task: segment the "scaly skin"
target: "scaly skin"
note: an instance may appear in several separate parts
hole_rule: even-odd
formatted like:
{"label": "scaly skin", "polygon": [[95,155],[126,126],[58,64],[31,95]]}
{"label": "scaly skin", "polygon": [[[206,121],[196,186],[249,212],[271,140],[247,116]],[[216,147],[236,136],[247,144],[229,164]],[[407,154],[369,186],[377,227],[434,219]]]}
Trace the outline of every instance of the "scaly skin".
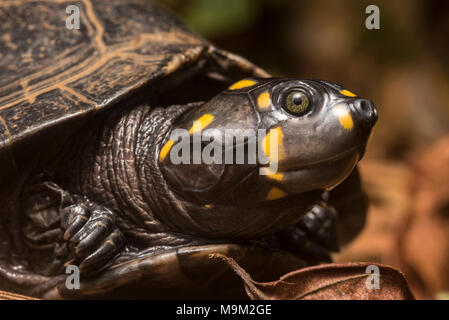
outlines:
{"label": "scaly skin", "polygon": [[[159,140],[175,118],[192,106],[173,106],[167,109],[142,106],[128,112],[114,112],[105,119],[96,119],[80,129],[78,134],[61,151],[62,156],[53,160],[39,183],[45,185],[49,193],[56,193],[59,200],[54,206],[60,213],[61,226],[63,230],[58,239],[50,238],[49,243],[58,242],[60,246],[68,240],[71,250],[64,250],[66,257],[55,259],[54,266],[45,270],[46,275],[61,271],[64,263],[77,263],[86,274],[100,268],[126,245],[127,249],[171,247],[198,243],[192,237],[184,236],[170,228],[170,220],[161,213],[173,211],[169,196],[170,192],[161,176],[156,174],[152,159]],[[39,226],[34,219],[26,219],[24,229],[35,229]],[[40,240],[25,233],[28,242],[38,246]],[[26,216],[36,214],[34,207],[21,213]],[[39,212],[44,220],[48,211]],[[28,259],[33,260],[34,255],[30,255]],[[23,192],[28,193],[32,187]]]}
{"label": "scaly skin", "polygon": [[[187,216],[184,221],[177,216],[176,205],[180,203],[179,197],[172,192],[161,174],[154,158],[156,148],[176,118],[192,108],[188,106],[173,106],[166,109],[143,106],[134,109],[130,112],[113,112],[100,126],[95,120],[78,131],[83,133],[75,136],[60,153],[64,156],[54,160],[39,185],[44,185],[48,192],[57,194],[58,200],[54,209],[60,213],[62,231],[57,239],[53,237],[48,239],[48,244],[59,243],[59,252],[55,254],[53,263],[42,272],[49,275],[61,273],[64,265],[77,263],[85,274],[96,273],[114,256],[124,250],[136,250],[152,248],[156,251],[171,247],[194,245],[214,240],[220,242],[228,239],[217,239],[212,233],[209,240],[195,233],[195,218]],[[33,244],[35,251],[41,243],[28,232],[26,236],[28,244]],[[28,230],[38,228],[33,219],[27,219],[24,228]],[[193,230],[190,235],[181,229],[190,222]],[[36,215],[35,209],[22,211],[22,215]],[[311,240],[305,238],[297,241],[302,246],[302,242]],[[34,254],[29,256],[29,260],[33,262]],[[298,207],[296,213],[304,210]],[[49,211],[42,211],[43,216]],[[95,129],[89,131],[94,125]]]}
{"label": "scaly skin", "polygon": [[[47,209],[36,212],[34,205],[23,211],[26,242],[29,248],[28,260],[36,264],[36,250],[44,244],[57,243],[51,267],[43,268],[43,274],[57,274],[65,263],[77,264],[86,275],[98,272],[123,251],[154,250],[208,243],[247,241],[277,234],[281,247],[316,262],[329,260],[328,250],[338,248],[335,232],[336,212],[321,200],[322,191],[347,177],[360,157],[374,118],[370,103],[360,99],[349,100],[335,95],[335,87],[327,82],[310,81],[310,87],[321,95],[310,100],[319,126],[316,132],[311,132],[310,140],[323,138],[320,131],[327,132],[328,126],[342,131],[334,140],[342,145],[332,145],[333,153],[312,143],[307,152],[307,144],[300,145],[302,152],[296,160],[295,145],[283,147],[285,156],[280,162],[281,181],[267,179],[258,174],[259,165],[242,166],[227,164],[226,175],[211,177],[218,188],[204,193],[203,189],[183,191],[183,185],[207,171],[207,167],[175,166],[158,156],[171,131],[180,126],[188,126],[191,118],[211,110],[221,110],[214,119],[217,126],[239,124],[242,120],[244,125],[266,125],[269,120],[254,121],[254,110],[244,94],[224,96],[219,95],[208,103],[194,103],[189,105],[164,108],[153,108],[144,105],[128,110],[115,111],[104,117],[95,117],[77,132],[61,151],[60,155],[48,163],[38,183],[43,198],[46,192],[56,197],[52,205],[46,203]],[[347,123],[331,115],[335,104],[341,108],[343,102],[359,107],[361,138],[346,128]],[[55,226],[59,221],[60,229],[43,240],[37,231],[41,222],[47,220],[51,211]],[[291,115],[291,123],[283,121],[285,132],[280,135],[287,142],[294,141],[298,119]],[[279,199],[264,198],[264,192],[273,185],[284,188]],[[320,151],[325,161],[299,166],[291,167],[292,161],[300,161],[301,157],[320,160]],[[279,88],[279,83],[289,89],[295,80],[281,82],[274,80],[273,88]],[[271,81],[263,80],[265,88],[270,88]],[[288,162],[289,168],[281,167]],[[244,192],[255,191],[247,196]]]}

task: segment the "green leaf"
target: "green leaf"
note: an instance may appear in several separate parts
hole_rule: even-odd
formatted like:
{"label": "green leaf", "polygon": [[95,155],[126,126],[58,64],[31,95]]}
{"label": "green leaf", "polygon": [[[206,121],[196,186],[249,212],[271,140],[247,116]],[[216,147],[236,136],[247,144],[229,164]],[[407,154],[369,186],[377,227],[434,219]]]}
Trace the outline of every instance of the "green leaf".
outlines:
{"label": "green leaf", "polygon": [[184,17],[186,21],[194,30],[207,37],[211,38],[222,35],[231,33],[245,29],[252,25],[258,14],[259,10],[259,6],[257,2],[253,0],[193,0],[186,9]]}

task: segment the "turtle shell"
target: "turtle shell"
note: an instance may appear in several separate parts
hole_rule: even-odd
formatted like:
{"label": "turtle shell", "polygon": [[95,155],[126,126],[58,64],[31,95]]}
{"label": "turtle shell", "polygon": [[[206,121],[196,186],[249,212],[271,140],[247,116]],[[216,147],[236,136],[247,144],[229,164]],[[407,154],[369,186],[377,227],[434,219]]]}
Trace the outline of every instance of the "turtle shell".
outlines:
{"label": "turtle shell", "polygon": [[5,0],[0,2],[0,17],[1,25],[0,48],[0,167],[14,167],[10,146],[14,146],[13,158],[19,158],[23,148],[17,145],[54,126],[63,126],[72,120],[83,119],[145,89],[156,87],[162,91],[167,86],[173,86],[195,73],[201,72],[203,67],[214,63],[222,74],[231,74],[235,78],[247,76],[266,76],[266,73],[241,57],[219,50],[190,30],[168,11],[149,0],[84,0],[75,3],[79,13],[80,29],[67,29],[66,21],[75,11],[66,11],[74,1],[52,0],[43,1],[15,0]]}

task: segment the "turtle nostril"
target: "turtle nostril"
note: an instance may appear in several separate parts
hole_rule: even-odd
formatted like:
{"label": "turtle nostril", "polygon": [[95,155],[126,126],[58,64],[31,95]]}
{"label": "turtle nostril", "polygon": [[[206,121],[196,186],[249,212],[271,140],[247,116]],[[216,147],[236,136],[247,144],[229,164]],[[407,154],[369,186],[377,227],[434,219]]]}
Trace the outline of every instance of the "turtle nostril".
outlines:
{"label": "turtle nostril", "polygon": [[368,120],[372,120],[376,121],[377,119],[377,111],[374,105],[370,100],[366,99],[359,99],[356,104],[356,106],[359,110],[362,115]]}
{"label": "turtle nostril", "polygon": [[361,100],[360,103],[360,107],[363,112],[369,113],[371,110],[370,105],[369,107],[369,102],[366,100]]}

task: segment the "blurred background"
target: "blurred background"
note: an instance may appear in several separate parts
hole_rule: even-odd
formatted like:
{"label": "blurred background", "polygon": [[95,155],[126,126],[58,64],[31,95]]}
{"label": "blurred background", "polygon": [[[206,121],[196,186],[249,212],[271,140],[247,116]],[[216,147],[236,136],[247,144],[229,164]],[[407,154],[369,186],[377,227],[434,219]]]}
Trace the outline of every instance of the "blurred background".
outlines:
{"label": "blurred background", "polygon": [[[361,167],[362,176],[371,204],[365,228],[355,241],[335,256],[335,261],[372,261],[392,265],[405,273],[417,298],[449,299],[449,56],[449,1],[425,0],[367,1],[343,0],[159,0],[178,14],[191,28],[220,47],[241,55],[262,67],[275,76],[325,79],[339,83],[358,95],[372,99],[379,109],[379,120]],[[380,8],[380,30],[365,29],[366,7],[373,4]]]}

